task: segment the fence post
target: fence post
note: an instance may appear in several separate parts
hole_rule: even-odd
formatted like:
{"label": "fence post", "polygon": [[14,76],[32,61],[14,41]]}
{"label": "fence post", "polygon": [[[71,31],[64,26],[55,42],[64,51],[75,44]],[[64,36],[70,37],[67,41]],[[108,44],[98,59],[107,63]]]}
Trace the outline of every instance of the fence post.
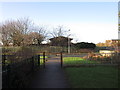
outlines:
{"label": "fence post", "polygon": [[34,56],[32,56],[32,72],[34,69]]}
{"label": "fence post", "polygon": [[2,65],[6,66],[5,65],[6,55],[2,55],[2,59],[3,57],[2,61]]}
{"label": "fence post", "polygon": [[43,66],[45,69],[45,52],[43,52]]}
{"label": "fence post", "polygon": [[111,53],[111,65],[112,63],[113,57],[113,53]]}
{"label": "fence post", "polygon": [[38,66],[40,66],[40,55],[38,55]]}
{"label": "fence post", "polygon": [[63,60],[62,51],[60,54],[61,63],[61,67],[63,67]]}

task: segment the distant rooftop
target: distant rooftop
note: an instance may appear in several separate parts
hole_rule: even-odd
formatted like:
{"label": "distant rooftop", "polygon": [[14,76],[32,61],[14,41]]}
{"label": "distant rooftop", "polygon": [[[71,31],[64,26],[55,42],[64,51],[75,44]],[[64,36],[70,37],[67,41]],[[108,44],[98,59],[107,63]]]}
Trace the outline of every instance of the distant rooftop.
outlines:
{"label": "distant rooftop", "polygon": [[[67,39],[69,38],[68,37],[60,36],[58,37],[50,38],[49,40],[57,39],[58,38],[62,38]],[[68,39],[73,40],[72,38],[71,38]]]}

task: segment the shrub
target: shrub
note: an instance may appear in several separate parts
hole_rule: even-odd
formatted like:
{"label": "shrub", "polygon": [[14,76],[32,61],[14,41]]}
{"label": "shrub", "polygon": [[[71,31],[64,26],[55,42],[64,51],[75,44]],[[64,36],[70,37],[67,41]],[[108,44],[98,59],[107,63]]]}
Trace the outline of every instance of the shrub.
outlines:
{"label": "shrub", "polygon": [[35,55],[36,54],[35,50],[30,47],[21,47],[21,49],[14,53],[12,57],[11,58],[12,60],[16,62],[16,61],[20,61],[31,57]]}

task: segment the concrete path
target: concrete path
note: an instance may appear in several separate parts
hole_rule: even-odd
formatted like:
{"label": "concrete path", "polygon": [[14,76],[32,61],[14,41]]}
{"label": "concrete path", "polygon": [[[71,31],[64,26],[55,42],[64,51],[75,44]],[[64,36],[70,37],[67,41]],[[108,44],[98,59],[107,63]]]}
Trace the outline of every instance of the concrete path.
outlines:
{"label": "concrete path", "polygon": [[46,63],[46,65],[45,69],[42,69],[34,73],[35,74],[31,77],[32,79],[30,86],[30,88],[69,88],[68,82],[67,81],[63,70],[60,65],[60,61],[59,58],[55,57],[57,58],[53,58],[49,59]]}

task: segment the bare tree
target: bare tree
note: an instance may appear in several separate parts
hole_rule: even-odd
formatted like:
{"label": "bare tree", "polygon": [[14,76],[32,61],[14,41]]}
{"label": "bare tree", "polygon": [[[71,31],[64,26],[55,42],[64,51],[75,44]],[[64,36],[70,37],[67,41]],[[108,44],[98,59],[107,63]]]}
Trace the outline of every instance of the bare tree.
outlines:
{"label": "bare tree", "polygon": [[8,46],[11,41],[12,43],[11,39],[12,37],[10,36],[13,36],[13,30],[15,32],[16,29],[15,28],[13,24],[13,21],[9,22],[11,21],[7,21],[3,24],[1,24],[0,29],[0,30],[2,34],[2,38],[3,44],[4,45]]}
{"label": "bare tree", "polygon": [[29,18],[21,18],[16,21],[16,26],[22,34],[26,34],[33,30],[34,24]]}
{"label": "bare tree", "polygon": [[[29,38],[33,38],[31,35],[30,37],[31,33],[29,36],[29,34],[32,30],[36,29],[33,24],[32,21],[31,21],[27,18],[22,18],[20,19],[14,20],[10,20],[6,21],[0,25],[0,33],[1,31],[3,45],[7,46],[11,43],[14,43],[12,44],[18,46],[23,45],[27,45],[32,41],[30,41],[27,39],[33,40]],[[28,44],[26,44],[27,41]],[[43,37],[42,38],[43,40]]]}
{"label": "bare tree", "polygon": [[33,28],[34,29],[32,30],[36,32],[32,34],[35,34],[32,36],[35,36],[36,34],[37,38],[36,37],[37,41],[38,45],[40,45],[42,41],[43,41],[48,37],[48,33],[45,27],[41,26],[36,26]]}
{"label": "bare tree", "polygon": [[10,22],[9,20],[7,21],[1,25],[2,36],[2,40],[4,45],[7,46],[10,44],[8,43],[13,43],[13,45],[15,45],[20,46],[23,39],[22,34],[22,26],[16,21],[11,20]]}
{"label": "bare tree", "polygon": [[40,45],[43,40],[44,40],[44,36],[36,32],[30,32],[27,36],[26,40],[24,41],[28,44],[35,44]]}
{"label": "bare tree", "polygon": [[58,27],[53,29],[53,30],[50,34],[53,36],[51,37],[56,37],[63,36],[67,36],[67,31],[69,30],[65,30],[63,26],[58,26]]}
{"label": "bare tree", "polygon": [[[5,22],[0,25],[0,30],[2,34],[2,40],[4,45],[7,46],[10,44],[8,43],[13,43],[14,47],[16,44],[16,46],[25,45],[32,44],[34,41],[36,39],[39,45],[41,43],[45,37],[46,32],[43,27],[39,28],[41,27],[36,26],[31,22],[33,21],[31,21],[27,18],[20,18],[22,19],[13,20],[9,20]],[[34,31],[40,31],[37,33],[38,32],[34,33],[29,33]]]}

